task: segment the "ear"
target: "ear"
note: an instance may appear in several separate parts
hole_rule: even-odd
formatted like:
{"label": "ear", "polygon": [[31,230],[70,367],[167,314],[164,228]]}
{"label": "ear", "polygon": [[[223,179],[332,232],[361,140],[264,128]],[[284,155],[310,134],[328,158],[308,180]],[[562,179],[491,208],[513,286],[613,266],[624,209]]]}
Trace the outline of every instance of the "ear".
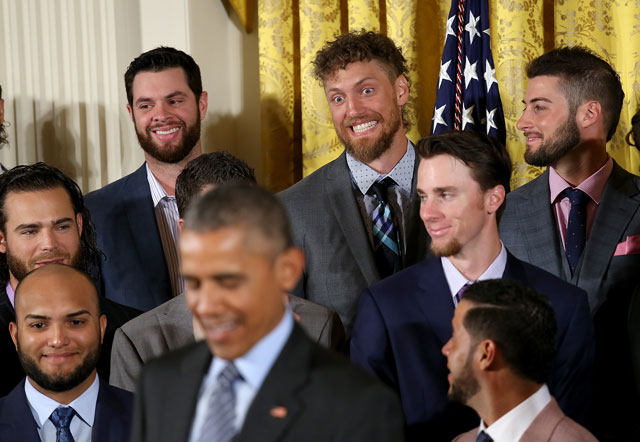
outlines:
{"label": "ear", "polygon": [[580,128],[585,129],[591,126],[598,121],[602,122],[602,110],[601,105],[598,101],[592,100],[586,102],[579,106],[576,112],[576,122]]}
{"label": "ear", "polygon": [[106,315],[102,314],[99,319],[100,327],[100,341],[101,345],[103,343],[104,335],[106,330],[107,324],[107,319]]}
{"label": "ear", "polygon": [[303,251],[296,247],[290,247],[284,251],[277,257],[275,265],[276,276],[280,286],[283,291],[289,292],[294,289],[299,280],[302,275],[305,263],[305,259]]}
{"label": "ear", "polygon": [[178,224],[179,234],[181,234],[183,229],[184,223],[184,218],[179,218],[178,220]]}
{"label": "ear", "polygon": [[399,106],[403,106],[408,100],[409,94],[409,89],[407,80],[404,75],[399,75],[396,80],[395,83],[396,98]]}
{"label": "ear", "polygon": [[485,339],[479,343],[476,349],[477,355],[477,359],[480,370],[486,371],[493,367],[496,359],[497,347],[494,341],[489,339]]}
{"label": "ear", "polygon": [[133,111],[130,105],[128,103],[127,106],[127,110],[133,123],[135,124],[135,119],[133,113]]}
{"label": "ear", "polygon": [[18,330],[16,322],[12,321],[11,321],[9,325],[9,329],[12,340],[17,352],[17,336]]}
{"label": "ear", "polygon": [[80,236],[82,235],[83,219],[83,218],[81,213],[77,213],[76,216],[76,222],[78,231],[78,235]]}
{"label": "ear", "polygon": [[6,236],[5,233],[0,230],[0,253],[6,254],[7,250],[6,240]]}
{"label": "ear", "polygon": [[503,203],[506,197],[506,192],[504,186],[499,185],[487,190],[485,193],[485,207],[488,213],[491,214],[496,213]]}
{"label": "ear", "polygon": [[208,106],[208,94],[206,91],[202,91],[201,95],[200,96],[198,106],[199,104],[200,115],[200,119],[203,120],[205,118]]}

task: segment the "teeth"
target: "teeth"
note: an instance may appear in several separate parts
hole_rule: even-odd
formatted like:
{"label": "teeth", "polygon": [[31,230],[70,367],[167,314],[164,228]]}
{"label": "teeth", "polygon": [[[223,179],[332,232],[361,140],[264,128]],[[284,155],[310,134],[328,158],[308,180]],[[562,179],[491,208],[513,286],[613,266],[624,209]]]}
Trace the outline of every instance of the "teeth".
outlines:
{"label": "teeth", "polygon": [[158,134],[162,135],[166,135],[174,133],[178,131],[179,129],[178,127],[167,130],[156,130],[155,132]]}
{"label": "teeth", "polygon": [[235,324],[234,322],[229,322],[222,324],[218,324],[211,327],[212,330],[216,332],[225,331],[229,330],[233,328]]}
{"label": "teeth", "polygon": [[357,133],[360,133],[365,131],[377,125],[377,121],[369,121],[371,122],[364,123],[357,125],[352,126],[353,131]]}

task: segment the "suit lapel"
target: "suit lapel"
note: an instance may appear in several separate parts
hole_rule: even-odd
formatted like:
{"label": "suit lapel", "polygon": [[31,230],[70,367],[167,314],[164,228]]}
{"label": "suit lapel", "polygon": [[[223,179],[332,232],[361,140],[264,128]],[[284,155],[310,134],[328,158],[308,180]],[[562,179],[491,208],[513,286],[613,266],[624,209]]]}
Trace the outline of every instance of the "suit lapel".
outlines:
{"label": "suit lapel", "polygon": [[94,426],[92,430],[91,442],[95,442],[115,440],[114,438],[124,437],[129,434],[130,430],[131,414],[132,409],[122,409],[122,403],[114,398],[113,394],[108,390],[108,386],[105,381],[99,378],[99,390],[96,405]]}
{"label": "suit lapel", "polygon": [[243,427],[234,441],[239,442],[248,442],[260,440],[264,442],[277,441],[285,430],[297,419],[303,403],[299,396],[298,392],[308,381],[313,346],[296,323],[288,340],[251,404],[246,416]]}
{"label": "suit lapel", "polygon": [[640,202],[640,191],[634,183],[614,161],[614,167],[607,183],[593,223],[591,231],[579,264],[578,270],[574,276],[573,282],[589,293],[589,304],[594,312],[604,300],[605,293],[600,293],[599,288],[606,273],[619,241],[624,240],[623,235],[629,223],[638,209]]}
{"label": "suit lapel", "polygon": [[545,406],[535,418],[520,439],[520,442],[532,442],[549,441],[557,426],[564,416],[556,401],[552,398],[550,403]]}
{"label": "suit lapel", "polygon": [[163,335],[168,348],[173,349],[183,346],[188,343],[195,342],[194,338],[192,317],[186,304],[186,300],[184,295],[180,295],[173,300],[168,302],[172,304],[166,310],[156,313],[156,319]]}
{"label": "suit lapel", "polygon": [[542,175],[531,183],[521,195],[526,200],[515,207],[519,222],[518,227],[529,255],[529,262],[556,275],[564,275],[564,279],[571,280],[571,275],[560,239],[554,214],[549,198],[550,193],[548,181],[548,169]]}
{"label": "suit lapel", "polygon": [[[165,300],[171,298],[171,284],[169,279],[168,270],[154,212],[153,203],[148,182],[145,162],[137,171],[132,174],[123,187],[123,193],[121,197],[125,203],[124,211],[130,231],[130,236],[134,246],[132,253],[136,253],[140,264],[145,270],[139,277],[146,277],[149,290],[155,298]],[[161,292],[169,287],[169,294]]]}
{"label": "suit lapel", "polygon": [[362,217],[352,189],[349,171],[347,166],[345,152],[338,159],[330,163],[327,173],[327,179],[325,183],[325,194],[328,200],[327,204],[331,209],[344,235],[345,240],[363,274],[368,286],[379,280],[379,276],[375,264],[367,231],[363,224]]}
{"label": "suit lapel", "polygon": [[27,400],[24,388],[25,378],[11,392],[10,394],[3,399],[3,403],[2,412],[0,416],[0,435],[2,440],[13,441],[36,442],[40,440],[37,430],[37,426]]}
{"label": "suit lapel", "polygon": [[440,259],[441,258],[431,255],[422,262],[417,265],[422,266],[425,270],[420,272],[421,278],[419,285],[419,290],[415,293],[416,299],[416,304],[421,310],[431,327],[430,327],[438,337],[443,346],[449,340],[452,334],[451,320],[454,315],[454,306],[450,291]]}
{"label": "suit lapel", "polygon": [[419,261],[425,256],[429,241],[428,235],[419,215],[420,205],[420,201],[416,194],[417,175],[417,171],[419,164],[419,156],[416,151],[414,169],[413,173],[411,195],[410,194],[411,202],[410,209],[405,219],[406,233],[405,231],[406,252],[404,258],[403,269]]}

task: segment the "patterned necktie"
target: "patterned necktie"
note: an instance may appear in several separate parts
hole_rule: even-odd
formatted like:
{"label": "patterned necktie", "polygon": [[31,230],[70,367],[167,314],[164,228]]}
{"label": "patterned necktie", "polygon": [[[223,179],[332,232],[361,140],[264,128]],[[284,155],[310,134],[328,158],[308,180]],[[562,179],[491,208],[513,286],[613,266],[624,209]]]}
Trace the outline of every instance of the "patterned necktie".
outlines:
{"label": "patterned necktie", "polygon": [[565,251],[570,267],[572,275],[573,274],[580,258],[582,252],[586,243],[586,205],[589,200],[589,196],[579,189],[566,188],[561,194],[569,198],[571,205],[565,240]]}
{"label": "patterned necktie", "polygon": [[377,204],[373,211],[373,247],[374,257],[381,279],[386,277],[401,269],[401,264],[398,236],[398,230],[393,212],[391,206],[387,200],[388,187],[395,185],[394,181],[390,177],[385,177],[384,179],[374,182],[370,189],[377,201]]}
{"label": "patterned necktie", "polygon": [[477,442],[493,442],[493,440],[488,434],[483,431],[481,431],[478,435],[476,441]]}
{"label": "patterned necktie", "polygon": [[240,377],[239,373],[233,363],[228,363],[217,377],[217,383],[212,393],[209,404],[206,417],[201,429],[199,440],[201,442],[230,442],[237,432],[235,425],[236,415],[235,411],[236,405],[236,401],[235,392],[233,388],[233,382]]}
{"label": "patterned necktie", "polygon": [[70,407],[64,407],[60,406],[54,410],[49,418],[53,423],[56,428],[56,442],[75,442],[70,430],[70,423],[73,417],[76,413],[74,409]]}
{"label": "patterned necktie", "polygon": [[464,293],[471,285],[471,283],[467,282],[462,287],[456,294],[456,299],[459,304],[461,302]]}

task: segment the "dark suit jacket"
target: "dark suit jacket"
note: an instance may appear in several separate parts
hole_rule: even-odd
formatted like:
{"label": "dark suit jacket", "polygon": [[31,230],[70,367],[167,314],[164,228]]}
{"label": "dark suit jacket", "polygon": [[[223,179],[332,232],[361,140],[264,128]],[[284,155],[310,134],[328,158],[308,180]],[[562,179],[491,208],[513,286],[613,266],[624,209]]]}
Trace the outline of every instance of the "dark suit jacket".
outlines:
{"label": "dark suit jacket", "polygon": [[[186,304],[184,295],[179,296],[128,322],[116,331],[111,359],[111,384],[129,391],[134,391],[137,379],[145,363],[164,354],[195,342],[192,323],[192,316]],[[337,351],[344,351],[344,329],[337,314],[324,307],[301,298],[291,295],[289,305],[292,311],[300,316],[299,324],[303,329],[315,342]]]}
{"label": "dark suit jacket", "polygon": [[[376,380],[350,364],[343,358],[310,341],[296,324],[291,335],[250,405],[243,425],[234,442],[311,441],[387,442],[403,440],[402,419],[399,402],[394,394]],[[168,442],[188,440],[200,386],[211,362],[211,354],[205,342],[171,353],[149,363],[144,368],[136,392],[132,441]],[[273,417],[270,412],[275,407],[286,407],[286,417]]]}
{"label": "dark suit jacket", "polygon": [[[371,244],[353,190],[344,152],[338,158],[278,195],[286,207],[289,215],[295,244],[302,248],[307,259],[304,275],[296,295],[326,306],[340,314],[348,338],[355,318],[358,297],[362,290],[380,279],[374,260]],[[419,215],[419,200],[415,195],[416,176],[419,156],[416,154],[412,191],[413,200],[410,211],[405,218],[407,251],[402,263],[404,268],[423,259],[428,250],[428,236]]]}
{"label": "dark suit jacket", "polygon": [[[454,305],[439,257],[430,256],[424,261],[381,281],[365,290],[361,296],[351,343],[351,360],[373,373],[400,393],[409,430],[409,438],[413,440],[450,440],[456,435],[477,425],[478,419],[471,409],[447,402],[448,382],[447,360],[440,350],[452,335],[451,320],[454,314]],[[558,351],[549,385],[551,391],[567,414],[584,419],[591,399],[591,379],[594,354],[593,329],[585,292],[548,273],[521,261],[509,254],[503,278],[518,280],[549,298],[554,308],[558,325]]]}
{"label": "dark suit jacket", "polygon": [[[129,438],[131,424],[133,395],[128,392],[109,385],[101,379],[99,385],[99,391],[96,405],[94,425],[92,429],[91,442],[126,442]],[[24,389],[25,378],[11,392],[8,396],[0,399],[0,441],[40,442],[36,423],[33,417]]]}
{"label": "dark suit jacket", "polygon": [[85,203],[88,208],[97,233],[98,246],[105,256],[101,264],[102,280],[100,289],[103,295],[119,303],[147,311],[173,298],[170,278],[156,221],[153,203],[147,179],[145,163],[137,171],[85,196]]}
{"label": "dark suit jacket", "polygon": [[[20,363],[16,349],[9,332],[9,323],[15,320],[15,311],[9,300],[4,287],[0,292],[0,340],[2,376],[0,378],[0,397],[5,396],[25,377],[25,373]],[[110,363],[112,346],[116,330],[124,324],[142,312],[132,308],[121,305],[101,297],[101,308],[107,319],[107,326],[104,337],[97,369],[100,376],[104,379],[109,379],[110,373]]]}
{"label": "dark suit jacket", "polygon": [[[544,408],[540,412],[519,440],[519,442],[597,442],[596,438],[584,428],[569,418],[565,416],[555,400],[553,398],[550,403]],[[455,438],[453,442],[475,442],[477,437],[478,427]]]}
{"label": "dark suit jacket", "polygon": [[619,348],[628,348],[628,337],[626,327],[629,299],[638,281],[638,270],[640,266],[640,254],[614,256],[617,244],[631,236],[640,234],[640,178],[627,172],[615,163],[595,216],[589,237],[575,273],[571,276],[549,197],[548,171],[544,172],[541,176],[507,195],[506,209],[500,223],[500,235],[505,245],[517,258],[542,268],[561,278],[570,282],[587,291],[596,333],[596,349],[593,422],[587,425],[600,440],[629,439],[631,433],[624,433],[633,423],[640,428],[640,423],[636,417],[640,412],[640,399],[629,386],[634,382],[629,352],[619,351]]}

